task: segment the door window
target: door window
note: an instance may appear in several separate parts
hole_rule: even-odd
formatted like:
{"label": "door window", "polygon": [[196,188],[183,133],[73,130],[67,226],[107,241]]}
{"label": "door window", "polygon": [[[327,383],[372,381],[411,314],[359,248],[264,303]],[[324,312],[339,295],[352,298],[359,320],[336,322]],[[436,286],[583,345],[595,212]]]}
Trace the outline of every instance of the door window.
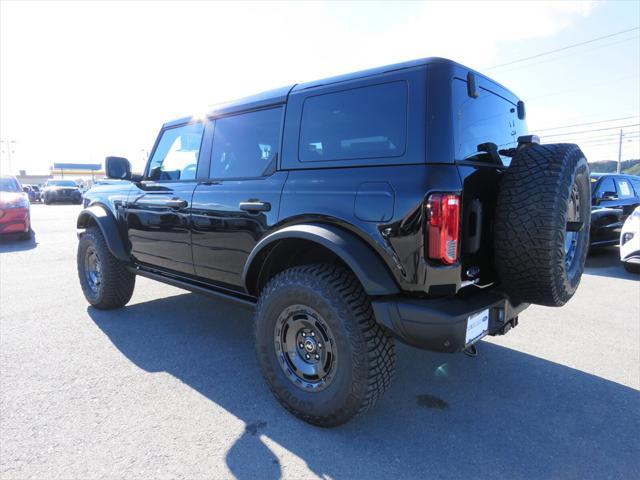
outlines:
{"label": "door window", "polygon": [[252,112],[223,118],[215,120],[215,124],[210,171],[210,178],[222,179],[237,178],[252,178],[264,176],[275,167],[280,142],[282,118],[282,108],[277,108]]}
{"label": "door window", "polygon": [[598,187],[597,194],[597,198],[603,198],[611,194],[616,195],[616,189],[612,176],[603,178]]}
{"label": "door window", "polygon": [[620,198],[634,198],[634,193],[631,185],[627,179],[618,178],[616,181],[618,188]]}
{"label": "door window", "polygon": [[195,123],[165,130],[162,134],[149,165],[148,178],[154,180],[195,180],[198,161],[199,152],[203,134],[203,123]]}

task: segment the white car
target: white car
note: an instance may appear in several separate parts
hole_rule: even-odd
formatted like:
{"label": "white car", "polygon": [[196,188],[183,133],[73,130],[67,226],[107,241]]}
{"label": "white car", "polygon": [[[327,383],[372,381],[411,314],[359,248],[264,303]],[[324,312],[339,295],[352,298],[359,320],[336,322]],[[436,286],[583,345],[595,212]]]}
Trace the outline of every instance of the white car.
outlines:
{"label": "white car", "polygon": [[626,270],[635,273],[640,273],[640,205],[634,211],[627,219],[622,228],[620,240],[620,257]]}

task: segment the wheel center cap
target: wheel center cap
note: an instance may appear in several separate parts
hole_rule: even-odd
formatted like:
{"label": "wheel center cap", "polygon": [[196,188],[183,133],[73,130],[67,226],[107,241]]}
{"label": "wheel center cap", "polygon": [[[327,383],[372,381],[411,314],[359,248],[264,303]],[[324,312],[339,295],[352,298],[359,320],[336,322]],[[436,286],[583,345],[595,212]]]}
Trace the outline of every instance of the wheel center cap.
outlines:
{"label": "wheel center cap", "polygon": [[304,342],[304,347],[307,352],[311,353],[315,352],[316,348],[316,342],[310,338],[306,338]]}

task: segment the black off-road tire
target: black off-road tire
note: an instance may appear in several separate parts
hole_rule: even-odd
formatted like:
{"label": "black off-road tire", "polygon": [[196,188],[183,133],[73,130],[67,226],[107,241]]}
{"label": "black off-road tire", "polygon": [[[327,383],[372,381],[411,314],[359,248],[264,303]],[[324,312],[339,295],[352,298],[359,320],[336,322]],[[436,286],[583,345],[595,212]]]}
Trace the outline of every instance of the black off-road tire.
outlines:
{"label": "black off-road tire", "polygon": [[[518,150],[502,179],[497,201],[494,238],[496,268],[504,289],[509,296],[523,302],[551,306],[562,306],[573,296],[580,282],[589,245],[590,213],[591,200],[588,164],[579,147],[573,144],[560,144],[540,145],[534,144]],[[572,195],[580,201],[579,222],[572,222],[572,229],[581,227],[575,234],[572,261],[567,265],[565,253],[565,240],[567,236],[568,207],[572,205]]]}
{"label": "black off-road tire", "polygon": [[[135,286],[135,275],[127,270],[126,265],[112,255],[99,228],[94,226],[87,229],[80,237],[77,255],[77,266],[80,283],[85,297],[90,304],[98,309],[115,309],[120,308],[127,304],[131,297]],[[101,281],[95,292],[87,281],[85,259],[88,249],[92,249],[99,259],[101,268]]]}
{"label": "black off-road tire", "polygon": [[[281,404],[294,415],[311,424],[323,427],[333,427],[344,423],[371,408],[389,385],[395,368],[395,353],[393,339],[375,321],[369,298],[363,290],[357,278],[347,269],[335,265],[316,264],[294,267],[284,271],[275,276],[262,291],[256,308],[255,335],[257,357],[268,386]],[[274,335],[279,316],[292,305],[303,305],[311,308],[319,314],[330,328],[335,341],[337,364],[333,380],[321,391],[307,391],[297,385],[285,374],[281,364],[284,358],[276,353]]]}

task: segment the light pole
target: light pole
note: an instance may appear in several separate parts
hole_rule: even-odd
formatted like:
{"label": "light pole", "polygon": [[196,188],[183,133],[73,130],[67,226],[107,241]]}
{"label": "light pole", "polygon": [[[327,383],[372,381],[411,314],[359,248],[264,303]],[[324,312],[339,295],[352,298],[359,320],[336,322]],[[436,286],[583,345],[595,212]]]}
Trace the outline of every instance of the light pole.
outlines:
{"label": "light pole", "polygon": [[617,165],[617,173],[620,174],[621,172],[621,157],[622,147],[623,131],[624,130],[620,129],[619,138],[618,158]]}
{"label": "light pole", "polygon": [[8,169],[10,175],[12,173],[12,169],[11,160],[12,154],[15,154],[15,147],[16,141],[14,140],[1,140],[0,145],[2,145],[2,150],[4,153],[4,148],[6,148],[6,150],[8,161]]}

